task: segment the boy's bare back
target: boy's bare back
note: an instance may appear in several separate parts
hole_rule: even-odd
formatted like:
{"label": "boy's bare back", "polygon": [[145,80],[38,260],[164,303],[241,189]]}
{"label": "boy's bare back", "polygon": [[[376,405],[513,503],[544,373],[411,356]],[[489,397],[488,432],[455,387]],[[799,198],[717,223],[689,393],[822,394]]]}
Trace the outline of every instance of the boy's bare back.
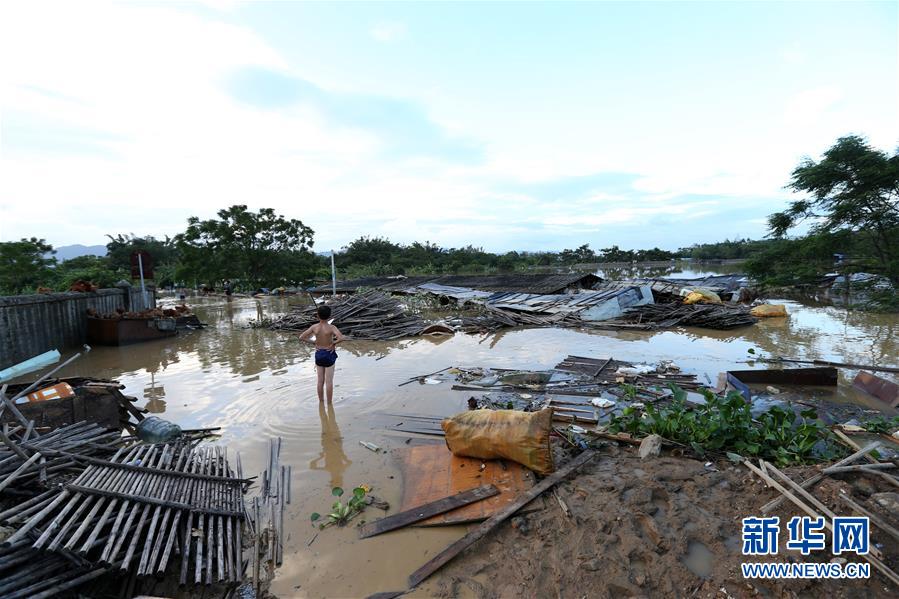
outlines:
{"label": "boy's bare back", "polygon": [[315,347],[318,349],[326,349],[331,350],[335,349],[335,339],[340,337],[339,329],[326,322],[320,322],[310,327],[311,334],[315,336]]}

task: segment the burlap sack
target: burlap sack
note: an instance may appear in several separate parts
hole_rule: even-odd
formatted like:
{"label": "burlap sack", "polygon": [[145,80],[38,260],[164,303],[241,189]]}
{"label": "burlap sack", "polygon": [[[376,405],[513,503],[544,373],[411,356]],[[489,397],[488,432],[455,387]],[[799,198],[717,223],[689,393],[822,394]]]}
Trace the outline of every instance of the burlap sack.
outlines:
{"label": "burlap sack", "polygon": [[526,412],[511,410],[475,410],[462,413],[442,421],[447,446],[454,455],[487,459],[508,459],[521,464],[539,474],[544,475],[554,471],[549,435],[552,429],[552,407],[536,412]]}

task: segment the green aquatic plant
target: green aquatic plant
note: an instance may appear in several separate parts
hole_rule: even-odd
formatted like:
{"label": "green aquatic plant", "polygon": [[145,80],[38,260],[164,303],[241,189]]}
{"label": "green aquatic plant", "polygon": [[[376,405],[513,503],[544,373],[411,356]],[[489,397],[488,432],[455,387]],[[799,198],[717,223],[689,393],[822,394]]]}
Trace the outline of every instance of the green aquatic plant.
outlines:
{"label": "green aquatic plant", "polygon": [[[366,504],[365,502],[366,490],[360,486],[353,489],[352,495],[346,503],[341,502],[340,497],[344,494],[344,490],[340,487],[334,487],[332,490],[332,496],[339,498],[333,503],[330,513],[326,516],[328,520],[318,526],[322,529],[331,525],[343,526],[357,514],[363,510]],[[310,520],[314,523],[322,518],[321,514],[315,512],[310,515]]]}
{"label": "green aquatic plant", "polygon": [[883,416],[878,416],[864,421],[860,425],[868,432],[878,434],[885,434],[889,435],[899,429],[899,415],[889,419]]}
{"label": "green aquatic plant", "polygon": [[672,396],[670,403],[659,407],[649,404],[642,409],[631,407],[625,408],[621,415],[612,418],[609,426],[611,433],[626,432],[636,436],[655,434],[672,441],[690,446],[699,455],[704,457],[708,453],[734,453],[749,457],[757,457],[772,461],[781,466],[812,461],[813,457],[827,459],[837,454],[841,449],[833,440],[831,432],[818,419],[815,410],[806,410],[798,414],[775,406],[755,419],[752,415],[751,407],[737,391],[720,397],[709,390],[702,390],[706,402],[702,405],[686,405],[686,391],[671,384]]}

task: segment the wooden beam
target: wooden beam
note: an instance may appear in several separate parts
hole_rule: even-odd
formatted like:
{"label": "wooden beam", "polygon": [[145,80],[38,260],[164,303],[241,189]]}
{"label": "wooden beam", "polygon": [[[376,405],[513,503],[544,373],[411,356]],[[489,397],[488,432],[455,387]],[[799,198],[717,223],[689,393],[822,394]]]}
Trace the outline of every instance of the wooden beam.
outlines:
{"label": "wooden beam", "polygon": [[367,538],[406,526],[465,505],[499,494],[499,490],[494,485],[484,485],[433,501],[417,507],[365,524],[360,529],[360,538]]}

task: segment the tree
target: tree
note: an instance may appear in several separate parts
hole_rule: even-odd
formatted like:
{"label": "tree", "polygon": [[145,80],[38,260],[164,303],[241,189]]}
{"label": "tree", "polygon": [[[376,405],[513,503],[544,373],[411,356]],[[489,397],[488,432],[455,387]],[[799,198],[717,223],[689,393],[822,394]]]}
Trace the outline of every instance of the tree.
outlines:
{"label": "tree", "polygon": [[768,220],[770,232],[777,237],[783,237],[788,231],[801,222],[810,219],[814,221],[812,232],[816,234],[847,231],[870,238],[874,252],[881,266],[895,281],[899,282],[899,186],[899,152],[891,156],[870,146],[863,137],[855,136],[841,137],[823,156],[819,162],[806,157],[794,170],[788,188],[809,194],[807,198],[793,201],[786,210],[771,215]]}
{"label": "tree", "polygon": [[68,290],[74,281],[83,280],[88,281],[102,288],[109,288],[114,286],[118,281],[129,277],[129,272],[122,268],[116,269],[111,268],[109,258],[90,255],[86,255],[69,259],[57,264],[54,270],[55,280],[54,287],[61,290]]}
{"label": "tree", "polygon": [[402,247],[386,238],[362,236],[342,248],[341,255],[341,262],[345,265],[360,265],[369,266],[377,264],[382,265],[390,265],[402,251]]}
{"label": "tree", "polygon": [[218,219],[201,220],[196,217],[189,217],[187,230],[175,238],[175,243],[182,254],[182,266],[179,272],[182,276],[203,277],[208,284],[230,278],[253,287],[300,283],[312,275],[314,260],[311,251],[314,231],[296,219],[287,219],[270,208],[264,208],[254,213],[248,210],[246,205],[235,205],[217,212]]}
{"label": "tree", "polygon": [[156,282],[162,286],[171,282],[166,274],[170,274],[179,258],[179,250],[173,239],[167,236],[163,239],[157,239],[150,235],[141,237],[131,234],[106,235],[111,240],[107,245],[107,258],[111,269],[130,272],[130,261],[132,252],[143,249],[149,253],[153,262]]}
{"label": "tree", "polygon": [[57,262],[54,257],[55,251],[45,240],[32,237],[28,239],[23,238],[16,242],[6,242],[0,243],[0,292],[11,294],[18,294],[46,283],[53,277],[51,267]]}
{"label": "tree", "polygon": [[614,245],[609,248],[600,249],[598,259],[599,257],[600,262],[610,263],[623,262],[630,262],[634,260],[633,252],[626,250],[622,250],[616,245]]}
{"label": "tree", "polygon": [[594,252],[589,246],[589,244],[584,244],[573,250],[571,249],[564,249],[559,255],[559,260],[564,264],[587,263],[592,263],[596,261],[596,256]]}

